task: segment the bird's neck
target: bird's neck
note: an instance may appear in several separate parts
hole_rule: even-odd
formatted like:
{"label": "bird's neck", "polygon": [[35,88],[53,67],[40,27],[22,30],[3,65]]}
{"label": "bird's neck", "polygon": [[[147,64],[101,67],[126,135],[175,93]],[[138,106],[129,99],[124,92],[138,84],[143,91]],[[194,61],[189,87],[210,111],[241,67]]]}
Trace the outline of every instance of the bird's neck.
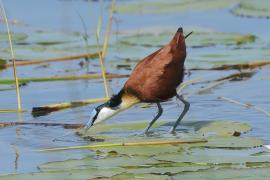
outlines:
{"label": "bird's neck", "polygon": [[126,93],[124,93],[121,98],[122,101],[120,105],[120,108],[124,110],[125,109],[127,109],[136,104],[140,102],[140,101],[136,96]]}

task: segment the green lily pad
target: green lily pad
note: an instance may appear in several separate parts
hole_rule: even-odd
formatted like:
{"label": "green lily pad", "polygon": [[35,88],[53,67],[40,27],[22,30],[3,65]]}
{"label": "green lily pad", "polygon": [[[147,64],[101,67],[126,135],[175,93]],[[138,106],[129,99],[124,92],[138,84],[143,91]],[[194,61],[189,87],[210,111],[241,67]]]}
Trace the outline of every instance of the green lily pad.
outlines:
{"label": "green lily pad", "polygon": [[170,145],[162,145],[158,146],[147,146],[141,147],[135,146],[131,147],[119,147],[103,148],[99,148],[98,151],[109,153],[112,152],[116,152],[117,154],[130,155],[128,156],[135,155],[151,156],[155,155],[160,154],[166,154],[176,152],[179,150],[179,147]]}
{"label": "green lily pad", "polygon": [[[124,134],[128,131],[136,131],[140,130],[142,131],[146,128],[149,123],[150,122],[137,122],[133,123],[123,123],[105,124],[100,124],[96,125],[89,129],[87,133],[83,136],[85,137],[86,136],[106,135],[107,134],[111,135],[113,133],[116,135],[123,134],[124,131],[124,133],[123,138],[124,137],[128,134]],[[151,127],[153,128],[157,128],[166,123],[165,121],[158,121]],[[119,131],[120,130],[122,131]]]}
{"label": "green lily pad", "polygon": [[120,13],[149,13],[153,14],[160,13],[180,12],[193,11],[203,11],[213,9],[219,9],[226,8],[233,4],[237,0],[229,0],[225,1],[221,0],[207,0],[203,1],[195,0],[185,0],[179,1],[175,0],[165,1],[158,0],[156,1],[137,1],[126,3],[122,3],[117,5],[116,7],[116,11]]}
{"label": "green lily pad", "polygon": [[[95,157],[87,157],[80,159],[72,159],[63,161],[51,162],[40,165],[39,168],[40,172],[28,174],[1,176],[5,179],[43,179],[47,178],[70,179],[75,177],[80,178],[117,179],[122,178],[126,179],[149,178],[158,179],[159,176],[166,179],[170,176],[176,177],[180,174],[203,172],[211,170],[219,170],[223,168],[264,168],[270,166],[270,157],[265,148],[257,146],[263,145],[263,141],[255,138],[245,137],[236,137],[232,136],[235,131],[242,133],[248,132],[251,128],[247,124],[233,121],[200,121],[196,122],[186,122],[182,123],[186,136],[191,138],[195,136],[204,137],[209,141],[206,143],[190,144],[145,146],[96,148]],[[115,133],[121,131],[132,131],[141,130],[145,128],[148,122],[140,122],[136,123],[111,124],[105,124],[92,129],[92,134],[95,129],[95,133],[100,134],[107,133],[111,135],[115,134],[111,140],[106,140],[106,142],[114,141],[126,142],[132,142],[149,141],[167,139],[177,139],[182,138],[177,135],[162,135],[162,133],[157,136],[145,138],[144,136],[131,136],[127,138],[127,133]],[[161,124],[155,127],[166,128],[171,123],[159,122]]]}
{"label": "green lily pad", "polygon": [[[133,180],[148,179],[155,180],[168,180],[172,179],[168,176],[166,175],[162,175],[146,174],[139,174],[125,173],[121,173],[123,174],[116,175],[108,179],[113,180],[120,180],[124,179]],[[106,179],[105,177],[104,179]]]}
{"label": "green lily pad", "polygon": [[145,156],[139,156],[133,157],[125,156],[109,157],[111,156],[104,158],[100,159],[96,159],[88,157],[86,158],[74,160],[70,160],[54,162],[47,163],[39,166],[39,168],[42,172],[61,171],[65,171],[83,169],[89,169],[93,168],[108,169],[117,167],[121,168],[130,167],[142,167],[146,165],[149,165],[158,163],[158,161],[152,158]]}
{"label": "green lily pad", "polygon": [[252,169],[248,168],[243,169],[237,168],[222,168],[224,169],[219,169],[217,170],[213,169],[201,171],[190,173],[185,173],[176,175],[172,177],[173,180],[182,179],[197,179],[208,180],[227,179],[239,179],[243,180],[262,179],[266,179],[270,178],[269,172],[269,168],[256,168]]}
{"label": "green lily pad", "polygon": [[[71,43],[58,44],[47,46],[34,44],[20,45],[14,45],[14,50],[16,59],[31,60],[36,60],[41,59],[39,60],[54,58],[59,57],[76,55],[80,54],[84,54],[88,52],[93,53],[97,52],[95,47],[90,47],[87,49],[83,43],[84,42],[73,42]],[[1,58],[4,59],[10,59],[10,51],[9,47],[8,47],[1,49]]]}
{"label": "green lily pad", "polygon": [[[266,59],[270,58],[270,53],[266,49],[268,46],[266,41],[250,34],[224,33],[201,29],[197,31],[191,28],[186,28],[185,31],[187,33],[193,30],[195,32],[185,40],[188,48],[188,53],[185,64],[187,68],[209,68],[220,65],[229,64],[236,64],[252,62],[255,59]],[[124,64],[128,64],[134,67],[137,62],[158,49],[169,43],[175,31],[168,29],[160,30],[154,33],[146,30],[146,32],[141,34],[134,34],[120,38],[120,45],[118,46],[121,51],[118,61],[112,61],[116,67],[118,63]]]}
{"label": "green lily pad", "polygon": [[[211,138],[207,138],[208,142],[208,143],[202,145],[202,147],[219,148],[233,148],[237,149],[246,148],[250,148],[262,146],[264,143],[264,141],[260,139],[248,137],[243,138],[239,137],[209,137]],[[197,146],[199,146],[198,144]]]}
{"label": "green lily pad", "polygon": [[262,156],[252,156],[252,153],[256,152],[260,152],[261,150],[260,148],[241,150],[218,149],[213,149],[195,148],[197,149],[192,149],[192,150],[185,153],[180,153],[164,154],[153,157],[158,160],[182,163],[188,163],[204,165],[219,166],[231,166],[233,165],[244,166],[245,163],[259,163],[257,162],[264,163],[269,163],[270,161],[270,156],[260,155]]}
{"label": "green lily pad", "polygon": [[209,123],[207,126],[206,126],[199,128],[197,132],[203,135],[204,136],[225,136],[231,136],[235,134],[233,133],[245,133],[251,130],[251,128],[248,124],[244,123],[229,121],[217,121]]}
{"label": "green lily pad", "polygon": [[84,179],[90,179],[106,177],[109,178],[113,176],[121,173],[125,171],[124,170],[120,168],[101,169],[97,168],[88,168],[90,169],[78,170],[61,171],[57,172],[58,171],[48,172],[31,173],[25,174],[13,174],[4,176],[0,176],[1,180],[18,180],[16,179],[25,180],[37,180],[35,179],[43,180],[54,179],[61,180],[65,180]]}
{"label": "green lily pad", "polygon": [[[186,43],[188,47],[204,47],[218,45],[224,45],[228,46],[235,45],[239,45],[247,43],[251,43],[255,42],[256,38],[254,35],[248,35],[250,34],[245,35],[233,33],[228,33],[214,32],[208,31],[210,32],[194,32],[190,37],[186,39]],[[120,41],[122,43],[126,45],[140,46],[149,47],[161,47],[168,43],[171,39],[173,35],[176,32],[161,32],[163,33],[155,34],[149,34],[151,33],[143,34],[138,34],[136,35],[123,37]],[[191,31],[185,30],[185,32],[189,32]]]}
{"label": "green lily pad", "polygon": [[176,164],[170,167],[164,166],[166,167],[153,167],[145,168],[129,169],[128,172],[130,172],[134,174],[141,174],[145,173],[145,174],[149,173],[159,175],[169,175],[176,174],[184,172],[195,172],[201,170],[203,170],[211,168],[211,166],[205,165],[196,164],[186,163],[174,163]]}
{"label": "green lily pad", "polygon": [[[24,33],[16,33],[12,32],[10,33],[11,37],[11,38],[13,42],[17,42],[22,41],[27,39],[28,35]],[[9,41],[7,32],[0,32],[0,42],[7,42]]]}
{"label": "green lily pad", "polygon": [[237,5],[236,9],[235,7],[231,12],[235,15],[240,16],[252,17],[265,18],[270,18],[270,2],[267,0],[255,0],[257,1],[251,0],[243,0]]}
{"label": "green lily pad", "polygon": [[74,32],[69,33],[57,32],[52,32],[40,31],[32,34],[29,37],[25,43],[32,43],[45,46],[51,45],[55,45],[60,44],[74,42],[83,40],[82,39],[82,37],[80,33]]}
{"label": "green lily pad", "polygon": [[210,51],[207,51],[203,48],[198,49],[192,53],[188,54],[188,56],[186,62],[186,66],[189,68],[209,68],[222,65],[229,64],[237,64],[250,63],[257,59],[269,59],[270,57],[270,52],[263,49],[264,48],[258,47],[251,47],[247,48],[214,48]]}
{"label": "green lily pad", "polygon": [[[24,39],[21,38],[19,42],[14,43],[14,48],[13,46],[15,57],[16,59],[31,60],[46,59],[59,57],[75,55],[89,53],[93,53],[97,52],[96,46],[92,39],[89,42],[89,46],[86,45],[83,39],[80,34],[81,33],[73,32],[68,33],[62,32],[50,32],[44,31],[40,32],[34,32],[26,39],[27,35]],[[5,59],[10,59],[10,49],[8,43],[4,41],[3,47],[0,51],[0,58]],[[1,33],[0,35],[0,43],[1,41]]]}

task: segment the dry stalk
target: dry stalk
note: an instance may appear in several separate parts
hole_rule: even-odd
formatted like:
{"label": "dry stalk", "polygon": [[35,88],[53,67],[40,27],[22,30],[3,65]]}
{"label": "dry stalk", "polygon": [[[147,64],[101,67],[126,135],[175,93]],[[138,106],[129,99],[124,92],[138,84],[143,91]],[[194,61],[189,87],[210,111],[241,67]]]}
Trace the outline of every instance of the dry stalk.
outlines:
{"label": "dry stalk", "polygon": [[270,117],[270,112],[267,111],[262,108],[261,108],[250,103],[243,103],[233,99],[225,97],[218,97],[219,99],[235,104],[242,106],[244,106],[246,108],[252,108],[258,111],[259,112],[263,113],[264,114],[269,117]]}
{"label": "dry stalk", "polygon": [[13,73],[15,81],[16,89],[17,102],[17,106],[18,112],[21,112],[22,111],[21,106],[21,99],[19,85],[17,74],[16,67],[15,57],[14,54],[12,42],[12,37],[10,31],[8,20],[2,0],[0,1],[1,3],[1,11],[3,15],[5,22],[5,26],[6,24],[7,31],[9,42],[10,49],[12,62],[13,68]]}
{"label": "dry stalk", "polygon": [[37,150],[34,152],[39,152],[58,151],[66,150],[83,149],[89,149],[104,148],[119,147],[138,146],[144,146],[163,145],[168,145],[187,144],[192,144],[201,143],[205,143],[209,142],[205,139],[195,139],[193,140],[175,140],[161,141],[157,141],[139,142],[128,142],[105,144],[101,144],[91,145],[93,144],[88,145],[78,146],[74,146],[58,148],[53,148],[47,149]]}

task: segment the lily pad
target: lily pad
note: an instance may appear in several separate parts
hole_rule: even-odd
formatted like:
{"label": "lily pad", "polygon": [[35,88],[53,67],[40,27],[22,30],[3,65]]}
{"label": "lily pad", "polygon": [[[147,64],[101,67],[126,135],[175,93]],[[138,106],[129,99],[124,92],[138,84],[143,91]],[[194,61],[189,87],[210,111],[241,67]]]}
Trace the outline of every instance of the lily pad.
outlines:
{"label": "lily pad", "polygon": [[[24,33],[17,33],[11,32],[10,34],[13,42],[19,42],[24,40],[27,39],[28,35]],[[0,32],[0,42],[7,42],[9,41],[7,32]]]}
{"label": "lily pad", "polygon": [[159,0],[157,1],[137,1],[126,3],[122,3],[116,6],[116,11],[120,13],[152,13],[150,14],[177,12],[177,13],[181,12],[192,11],[203,11],[213,9],[220,9],[229,7],[233,3],[237,1],[235,0],[229,0],[225,1],[221,0],[206,0],[202,1],[196,0],[184,0],[180,1],[176,0],[164,1]]}
{"label": "lily pad", "polygon": [[[190,47],[205,47],[219,45],[224,45],[228,46],[235,45],[240,45],[242,44],[255,42],[256,38],[254,35],[250,35],[250,34],[245,35],[233,33],[228,33],[214,32],[208,31],[210,32],[194,32],[191,36],[190,38],[186,39],[186,44]],[[168,43],[171,40],[172,36],[175,32],[162,32],[164,33],[154,34],[138,34],[136,35],[123,37],[120,41],[122,43],[126,45],[140,46],[149,47],[161,47]],[[184,31],[188,32],[190,31],[186,30]]]}
{"label": "lily pad", "polygon": [[[155,180],[168,180],[172,179],[168,176],[166,175],[162,175],[146,174],[141,174],[125,173],[121,173],[123,174],[116,175],[108,179],[113,180],[120,180],[124,179],[133,180],[148,179]],[[106,179],[105,177],[104,179]]]}
{"label": "lily pad", "polygon": [[256,168],[252,169],[248,168],[243,169],[235,168],[225,168],[217,170],[212,169],[208,170],[200,171],[192,173],[185,173],[176,175],[172,177],[173,180],[184,179],[197,179],[208,180],[227,179],[239,179],[243,180],[260,179],[267,179],[270,177],[269,172],[269,168]]}
{"label": "lily pad", "polygon": [[171,168],[166,165],[165,167],[153,167],[145,168],[129,169],[128,172],[130,172],[134,174],[140,174],[145,173],[145,174],[149,173],[159,175],[171,175],[180,173],[185,172],[195,172],[201,170],[203,170],[211,168],[211,166],[205,165],[196,164],[186,163],[175,163],[175,165],[172,164]]}
{"label": "lily pad", "polygon": [[198,129],[200,130],[196,131],[204,136],[225,136],[230,136],[234,135],[235,132],[241,133],[245,133],[251,130],[251,128],[248,124],[244,123],[229,121],[215,121],[217,122],[212,122],[205,126]]}
{"label": "lily pad", "polygon": [[257,1],[251,0],[243,0],[231,11],[234,15],[241,16],[251,17],[264,18],[270,18],[270,2],[267,0],[255,0]]}
{"label": "lily pad", "polygon": [[[266,41],[250,34],[224,33],[201,29],[197,31],[191,28],[186,28],[185,31],[187,33],[191,31],[195,32],[185,40],[188,48],[188,53],[185,64],[187,68],[209,68],[220,65],[229,64],[233,64],[248,63],[254,61],[254,59],[266,59],[270,58],[270,53],[266,50],[268,46]],[[134,67],[137,62],[158,49],[169,43],[172,37],[175,32],[170,29],[164,29],[154,33],[147,31],[145,33],[137,34],[133,34],[120,38],[120,45],[118,46],[121,51],[121,55],[118,55],[119,60],[110,62],[116,65],[119,64],[128,64]]]}
{"label": "lily pad", "polygon": [[[113,134],[117,136],[122,135],[122,137],[124,137],[128,136],[128,131],[132,133],[137,132],[138,132],[139,129],[141,133],[145,128],[146,128],[149,123],[150,122],[137,122],[133,123],[126,123],[108,124],[104,124],[96,125],[92,128],[89,129],[87,133],[83,135],[84,137],[89,136],[97,136],[101,135],[105,137],[107,133],[108,136],[109,134],[108,138],[111,139],[110,137]],[[166,123],[165,121],[157,121],[153,126],[153,128],[157,128]],[[119,131],[120,130],[122,131]]]}
{"label": "lily pad", "polygon": [[[19,34],[15,34],[15,40],[20,38],[20,41],[15,41],[13,49],[14,49],[15,57],[17,59],[30,60],[55,58],[56,57],[68,56],[89,53],[97,52],[96,46],[92,39],[89,42],[90,46],[87,46],[82,38],[80,33],[76,32],[69,32],[71,33],[63,32],[37,31],[39,32],[33,32],[30,37],[24,36]],[[0,58],[5,59],[10,59],[10,50],[9,46],[7,42],[3,42],[3,47],[0,51],[1,56]],[[1,41],[1,33],[0,35],[0,43]],[[16,38],[16,35],[20,37]]]}
{"label": "lily pad", "polygon": [[[39,60],[54,58],[58,57],[76,55],[80,54],[84,54],[88,52],[90,53],[92,52],[96,52],[96,47],[90,47],[87,49],[83,43],[84,42],[76,42],[65,43],[61,44],[49,45],[44,46],[44,45],[31,44],[23,45],[14,45],[14,50],[16,59],[28,60],[32,60],[41,59]],[[8,47],[1,49],[1,58],[4,59],[10,59],[10,51],[9,47]]]}
{"label": "lily pad", "polygon": [[219,148],[231,148],[233,149],[250,148],[262,146],[264,143],[264,141],[260,139],[248,137],[243,138],[239,137],[212,137],[208,138],[208,143],[202,145],[202,147]]}
{"label": "lily pad", "polygon": [[135,155],[151,156],[155,155],[160,154],[165,154],[177,152],[179,149],[179,147],[170,145],[162,145],[158,146],[148,146],[140,147],[136,146],[132,147],[119,147],[103,148],[99,148],[98,151],[109,153],[112,152],[116,152],[117,154],[130,155],[128,156]]}
{"label": "lily pad", "polygon": [[145,156],[137,156],[135,157],[123,156],[109,157],[111,156],[104,158],[100,159],[96,159],[88,157],[86,158],[74,160],[69,160],[56,162],[52,162],[44,164],[39,166],[39,168],[42,172],[61,171],[65,171],[82,169],[97,168],[104,169],[108,169],[117,167],[121,168],[130,167],[142,167],[146,165],[149,165],[158,163],[158,161],[149,157]]}
{"label": "lily pad", "polygon": [[65,180],[84,179],[90,179],[106,177],[108,178],[121,173],[125,171],[124,170],[120,168],[101,169],[97,168],[88,168],[90,169],[78,170],[61,171],[57,172],[58,171],[50,172],[28,173],[29,174],[14,174],[3,176],[1,176],[1,180],[18,180],[16,179],[25,180],[37,180],[35,179],[43,180],[54,179],[61,180]]}
{"label": "lily pad", "polygon": [[80,33],[76,32],[67,33],[61,32],[51,32],[43,31],[39,31],[32,34],[29,37],[25,43],[32,43],[40,45],[48,46],[49,45],[55,45],[60,44],[74,42],[83,40],[82,39],[82,37]]}
{"label": "lily pad", "polygon": [[155,159],[163,161],[177,162],[180,163],[189,163],[205,165],[220,166],[220,165],[229,166],[235,165],[244,166],[245,163],[250,162],[259,162],[266,163],[270,162],[270,156],[263,156],[265,155],[257,156],[250,156],[255,152],[260,152],[261,150],[260,148],[256,149],[238,150],[213,149],[205,149],[195,148],[197,149],[193,149],[187,153],[175,153],[164,155],[159,155],[155,157]]}

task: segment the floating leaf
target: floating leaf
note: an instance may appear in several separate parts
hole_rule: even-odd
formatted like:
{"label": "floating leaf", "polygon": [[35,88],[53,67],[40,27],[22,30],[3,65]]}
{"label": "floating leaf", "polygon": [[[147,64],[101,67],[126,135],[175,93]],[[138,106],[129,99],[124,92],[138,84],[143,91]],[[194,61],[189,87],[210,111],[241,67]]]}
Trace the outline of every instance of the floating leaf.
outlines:
{"label": "floating leaf", "polygon": [[[95,127],[89,129],[86,135],[91,135],[99,133],[103,133],[105,132],[110,133],[114,132],[115,133],[121,129],[122,131],[133,130],[144,130],[147,126],[150,123],[148,122],[137,122],[133,123],[123,123],[105,124],[98,124],[94,126]],[[158,121],[151,127],[155,128],[159,127],[167,122],[163,121]]]}
{"label": "floating leaf", "polygon": [[199,128],[199,130],[197,132],[205,136],[211,135],[220,136],[232,136],[235,132],[244,133],[245,133],[251,130],[251,128],[248,124],[244,123],[229,121],[216,121],[210,123],[206,126]]}
{"label": "floating leaf", "polygon": [[122,3],[116,6],[116,11],[122,13],[158,13],[183,12],[192,10],[193,11],[203,11],[213,9],[219,9],[229,7],[234,2],[236,2],[236,0],[225,0],[227,1],[219,0],[206,0],[202,1],[196,0],[184,0],[180,1],[176,0],[164,1],[159,0],[157,1],[136,1],[129,3]]}
{"label": "floating leaf", "polygon": [[208,143],[202,145],[202,147],[220,148],[234,148],[236,149],[241,148],[250,148],[262,146],[264,143],[264,141],[256,138],[251,138],[247,137],[243,138],[239,137],[212,137],[208,138]]}
{"label": "floating leaf", "polygon": [[[124,173],[120,173],[122,174],[116,175],[110,178],[110,180],[120,180],[124,179],[133,180],[148,179],[155,180],[168,180],[172,179],[168,176],[166,175],[162,175],[146,174],[140,174]],[[105,178],[103,179],[107,179],[109,178]]]}
{"label": "floating leaf", "polygon": [[[11,32],[12,41],[16,42],[18,41],[22,41],[26,39],[27,39],[28,35],[24,33],[17,33]],[[0,42],[6,42],[10,39],[8,39],[8,35],[7,32],[0,32]]]}
{"label": "floating leaf", "polygon": [[156,156],[155,159],[163,161],[168,161],[182,163],[189,163],[205,165],[214,165],[212,166],[221,165],[229,166],[234,165],[238,165],[240,166],[248,162],[270,162],[270,156],[250,156],[255,152],[260,152],[261,150],[260,148],[256,149],[237,150],[215,149],[205,149],[195,148],[197,149],[193,149],[187,153],[178,153],[164,154]]}
{"label": "floating leaf", "polygon": [[41,165],[39,167],[42,172],[61,171],[67,171],[72,170],[98,168],[103,169],[107,169],[119,167],[123,168],[128,167],[136,167],[154,164],[158,163],[158,161],[152,158],[150,158],[146,156],[138,156],[134,157],[124,156],[120,156],[116,157],[108,157],[100,159],[96,159],[88,157],[86,158],[75,160],[69,160],[56,162],[52,162]]}
{"label": "floating leaf", "polygon": [[25,180],[46,180],[51,179],[64,180],[83,179],[90,179],[106,177],[109,178],[113,176],[121,173],[125,171],[124,170],[120,168],[101,169],[97,168],[88,168],[90,169],[78,170],[61,171],[57,172],[58,171],[50,172],[28,173],[29,174],[13,174],[4,176],[0,176],[1,180],[18,180],[16,179]]}
{"label": "floating leaf", "polygon": [[270,2],[267,0],[255,0],[257,1],[251,0],[243,0],[231,11],[234,15],[241,16],[251,17],[264,18],[270,18]]}
{"label": "floating leaf", "polygon": [[[255,42],[256,38],[254,35],[248,35],[250,34],[245,35],[233,33],[225,33],[209,31],[210,32],[194,32],[191,36],[191,37],[186,39],[186,44],[190,47],[205,47],[217,45],[224,45],[228,46],[235,45],[240,45],[242,44]],[[127,45],[131,45],[149,47],[161,47],[168,43],[171,39],[174,32],[162,32],[158,34],[146,33],[148,34],[138,34],[136,35],[123,37],[120,41],[122,43]],[[187,32],[190,30],[184,30]]]}
{"label": "floating leaf", "polygon": [[[169,164],[164,167],[163,168],[161,163],[161,167],[151,167],[145,168],[129,169],[128,172],[131,172],[135,174],[149,173],[153,174],[162,175],[169,175],[176,174],[184,172],[195,172],[201,170],[203,170],[211,168],[210,166],[206,165],[195,164],[187,163],[177,163],[173,164]],[[167,167],[170,165],[172,165],[171,167]]]}
{"label": "floating leaf", "polygon": [[[196,27],[193,34],[185,40],[188,48],[188,54],[185,65],[188,69],[197,68],[209,68],[220,65],[229,64],[239,64],[252,62],[257,59],[269,59],[270,55],[269,51],[265,50],[268,42],[251,34],[224,33],[207,30],[200,30],[196,31]],[[155,51],[169,42],[175,32],[170,29],[166,29],[162,30],[158,29],[157,32],[153,30],[153,32],[146,30],[145,33],[139,34],[134,33],[130,35],[122,37],[120,40],[120,44],[119,48],[121,51],[118,61],[111,61],[115,64],[128,64],[134,66],[141,59]],[[191,28],[186,28],[185,31],[187,33],[193,30]]]}
{"label": "floating leaf", "polygon": [[80,33],[74,32],[69,33],[59,32],[53,32],[41,31],[37,31],[39,32],[32,33],[29,37],[25,43],[36,44],[44,46],[61,44],[66,43],[80,41],[82,40],[82,35],[81,37]]}
{"label": "floating leaf", "polygon": [[[98,151],[109,153],[110,152],[115,152],[119,154],[130,155],[142,155],[151,156],[161,154],[166,154],[176,152],[179,150],[179,147],[171,145],[162,145],[158,146],[153,146],[137,147],[139,146],[131,147],[119,147],[103,148],[99,148]],[[154,152],[153,150],[154,148]]]}
{"label": "floating leaf", "polygon": [[269,168],[253,168],[255,169],[247,168],[243,169],[237,168],[224,168],[217,170],[213,169],[201,171],[196,172],[179,174],[172,177],[173,180],[182,179],[205,179],[209,180],[226,179],[244,179],[248,180],[253,179],[269,179],[270,177],[269,172]]}
{"label": "floating leaf", "polygon": [[[19,83],[39,82],[43,82],[58,81],[74,80],[78,80],[95,79],[101,79],[102,77],[102,75],[96,74],[94,75],[90,75],[72,76],[60,76],[42,77],[24,78],[20,78],[19,81]],[[116,78],[123,78],[127,77],[127,75],[123,75],[109,74],[105,76],[109,79]],[[0,84],[6,84],[6,85],[10,84],[14,84],[14,79],[1,79],[0,82]]]}

